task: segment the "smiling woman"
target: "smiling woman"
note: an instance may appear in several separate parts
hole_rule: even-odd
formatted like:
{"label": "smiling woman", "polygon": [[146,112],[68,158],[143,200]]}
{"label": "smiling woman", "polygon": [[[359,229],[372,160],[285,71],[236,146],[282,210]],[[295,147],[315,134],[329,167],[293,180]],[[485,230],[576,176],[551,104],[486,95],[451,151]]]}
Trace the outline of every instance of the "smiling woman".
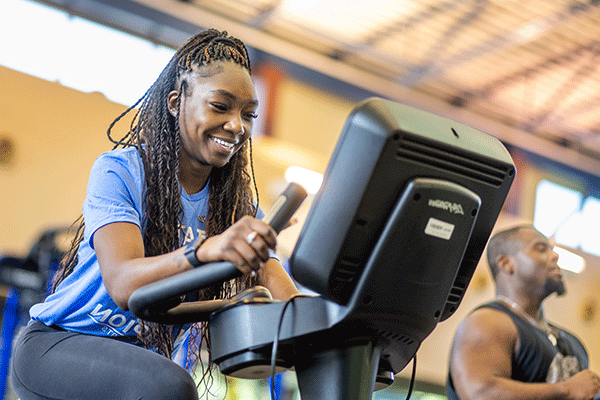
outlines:
{"label": "smiling woman", "polygon": [[[34,305],[30,312],[32,319],[16,344],[13,366],[13,386],[21,399],[61,398],[86,399],[124,398],[197,399],[198,395],[194,382],[188,373],[199,358],[201,339],[206,339],[206,327],[202,325],[161,325],[139,321],[127,309],[129,295],[140,287],[214,261],[231,261],[243,274],[241,279],[188,295],[193,300],[223,298],[251,285],[261,284],[270,290],[274,298],[286,300],[298,292],[275,255],[276,239],[272,228],[260,220],[263,214],[253,196],[250,134],[257,106],[248,53],[244,44],[226,33],[211,29],[200,33],[188,40],[174,55],[150,89],[109,126],[108,134],[116,149],[99,156],[92,168],[78,232],[56,275],[52,294],[42,303]],[[116,123],[140,104],[128,132],[118,141],[110,135]],[[42,361],[35,354],[44,354]]]}

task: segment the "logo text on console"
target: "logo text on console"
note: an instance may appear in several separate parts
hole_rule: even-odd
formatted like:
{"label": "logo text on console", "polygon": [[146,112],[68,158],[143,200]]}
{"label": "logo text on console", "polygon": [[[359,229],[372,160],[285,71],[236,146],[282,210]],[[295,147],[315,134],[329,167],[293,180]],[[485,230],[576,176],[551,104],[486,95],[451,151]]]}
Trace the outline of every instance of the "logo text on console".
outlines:
{"label": "logo text on console", "polygon": [[428,203],[429,206],[445,210],[451,213],[464,215],[463,208],[461,204],[438,199],[434,200],[429,198]]}

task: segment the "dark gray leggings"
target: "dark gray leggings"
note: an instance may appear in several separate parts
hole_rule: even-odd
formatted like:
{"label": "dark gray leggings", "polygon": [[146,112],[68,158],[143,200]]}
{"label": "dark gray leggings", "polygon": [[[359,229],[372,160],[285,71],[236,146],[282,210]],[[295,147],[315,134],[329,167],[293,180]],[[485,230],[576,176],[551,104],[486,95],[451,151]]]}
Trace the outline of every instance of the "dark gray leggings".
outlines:
{"label": "dark gray leggings", "polygon": [[104,399],[141,400],[198,400],[198,394],[194,381],[186,371],[169,359],[141,347],[114,339],[70,332],[49,327],[39,322],[32,322],[20,334],[13,353],[11,377],[14,390],[21,400],[54,399],[85,400]]}

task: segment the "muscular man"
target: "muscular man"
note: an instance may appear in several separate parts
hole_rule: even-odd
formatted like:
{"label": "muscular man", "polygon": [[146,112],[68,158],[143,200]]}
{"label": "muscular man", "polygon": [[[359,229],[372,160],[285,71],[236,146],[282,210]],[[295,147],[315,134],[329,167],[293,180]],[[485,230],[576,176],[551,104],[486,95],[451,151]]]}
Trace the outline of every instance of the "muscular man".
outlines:
{"label": "muscular man", "polygon": [[558,256],[548,239],[530,225],[522,225],[496,233],[489,242],[487,252],[489,265],[496,284],[496,299],[476,309],[461,323],[455,336],[451,352],[447,389],[449,400],[493,399],[498,400],[554,399],[591,400],[600,390],[600,380],[596,374],[589,370],[587,353],[580,341],[573,335],[545,321],[542,303],[546,298],[554,293],[560,296],[566,292],[560,269],[557,264]]}

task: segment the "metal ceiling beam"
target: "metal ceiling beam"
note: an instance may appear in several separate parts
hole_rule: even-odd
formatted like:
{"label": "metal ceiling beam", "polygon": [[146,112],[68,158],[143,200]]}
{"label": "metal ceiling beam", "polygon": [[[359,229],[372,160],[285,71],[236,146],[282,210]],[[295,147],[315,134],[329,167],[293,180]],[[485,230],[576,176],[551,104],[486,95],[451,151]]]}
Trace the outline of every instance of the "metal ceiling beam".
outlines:
{"label": "metal ceiling beam", "polygon": [[[517,81],[523,79],[525,85],[538,74],[545,70],[562,67],[571,64],[575,67],[579,65],[573,76],[558,89],[541,107],[543,111],[531,117],[529,123],[525,124],[525,131],[535,133],[543,123],[546,127],[552,126],[556,132],[565,132],[565,127],[555,123],[549,123],[549,119],[557,109],[561,108],[560,114],[572,116],[587,111],[592,107],[596,107],[600,98],[600,94],[591,99],[584,100],[562,109],[561,104],[576,88],[580,82],[598,69],[597,58],[600,53],[600,42],[595,40],[590,43],[578,46],[563,53],[546,59],[533,66],[529,66],[499,78],[487,84],[481,90],[460,94],[449,99],[449,103],[459,107],[466,107],[471,103],[491,96],[499,89],[507,85],[513,84]],[[586,56],[590,58],[582,64],[580,60]],[[573,136],[572,132],[568,132],[568,136]]]}
{"label": "metal ceiling beam", "polygon": [[427,21],[440,14],[449,12],[462,5],[462,0],[449,0],[441,3],[429,6],[419,12],[415,15],[403,16],[398,20],[393,21],[378,28],[376,28],[366,37],[361,42],[349,43],[339,43],[339,52],[344,58],[348,58],[354,55],[368,56],[381,62],[389,64],[394,63],[404,70],[410,66],[384,56],[376,50],[375,45],[384,39],[410,29],[415,26]]}
{"label": "metal ceiling beam", "polygon": [[192,35],[198,31],[198,25],[181,19],[177,19],[167,13],[163,13],[132,0],[33,0],[38,2],[90,20],[149,40],[155,43],[175,48],[182,44]]}
{"label": "metal ceiling beam", "polygon": [[560,54],[549,57],[539,62],[532,66],[528,66],[520,69],[507,75],[502,76],[486,84],[482,89],[465,93],[449,101],[465,106],[469,103],[480,99],[484,99],[493,95],[495,91],[503,87],[521,79],[528,80],[548,69],[559,67],[572,63],[582,54],[590,51],[597,41],[594,41],[590,44],[580,45]]}
{"label": "metal ceiling beam", "polygon": [[566,98],[575,91],[577,87],[582,81],[585,78],[597,70],[598,66],[597,61],[600,55],[600,43],[594,42],[591,47],[589,57],[586,61],[575,70],[570,78],[554,92],[550,98],[545,103],[542,107],[542,111],[538,115],[534,116],[532,123],[534,131],[539,129],[540,126],[549,118]]}
{"label": "metal ceiling beam", "polygon": [[266,25],[273,17],[273,16],[277,14],[277,11],[282,4],[283,0],[277,0],[266,7],[260,10],[258,14],[254,17],[248,21],[248,25],[256,29],[260,29]]}
{"label": "metal ceiling beam", "polygon": [[489,0],[473,0],[471,10],[465,12],[463,16],[456,21],[444,32],[442,36],[426,53],[425,58],[427,62],[415,68],[409,69],[410,73],[402,75],[398,78],[400,83],[405,86],[414,86],[426,79],[430,78],[429,70],[437,65],[435,60],[438,54],[443,54],[442,50],[455,38],[458,33],[477,19],[485,10],[489,4]]}

